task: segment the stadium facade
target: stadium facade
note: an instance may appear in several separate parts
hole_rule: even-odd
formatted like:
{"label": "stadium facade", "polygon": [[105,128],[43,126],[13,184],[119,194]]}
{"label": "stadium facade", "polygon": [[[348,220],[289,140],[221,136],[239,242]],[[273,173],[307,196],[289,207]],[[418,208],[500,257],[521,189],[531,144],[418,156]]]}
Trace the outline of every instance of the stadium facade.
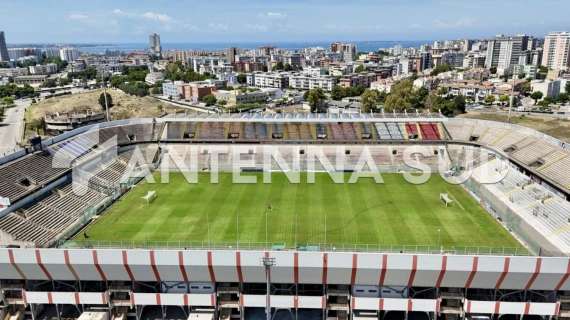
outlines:
{"label": "stadium facade", "polygon": [[[110,122],[97,127],[83,127],[39,143],[0,160],[0,196],[4,205],[0,210],[0,237],[5,247],[0,249],[0,317],[13,319],[54,317],[59,318],[86,317],[93,312],[109,318],[253,318],[269,306],[271,317],[360,319],[365,318],[431,318],[522,317],[561,318],[570,317],[570,298],[565,294],[570,288],[570,239],[566,227],[569,220],[570,152],[565,143],[530,129],[514,125],[479,120],[449,119],[436,115],[360,115],[217,115],[179,119],[141,119]],[[375,155],[384,171],[401,172],[405,168],[399,148],[412,145],[421,148],[425,161],[446,157],[453,160],[467,147],[493,154],[492,160],[474,165],[485,166],[499,160],[507,162],[516,171],[502,182],[488,186],[475,177],[466,182],[466,188],[534,254],[521,256],[494,251],[441,249],[425,253],[421,248],[367,251],[355,246],[354,250],[318,247],[307,250],[276,248],[244,248],[207,246],[203,248],[150,246],[144,244],[90,243],[90,247],[78,248],[67,246],[65,242],[128,190],[137,181],[121,182],[121,173],[127,169],[125,158],[135,145],[145,147],[144,159],[154,168],[166,154],[191,143],[208,147],[230,144],[246,145],[347,145],[355,150],[364,145],[378,148]],[[71,184],[76,182],[71,163],[76,167],[97,171],[84,183],[86,188],[81,196],[73,194]],[[105,160],[105,166],[91,164],[105,151],[115,147],[119,155]],[[116,139],[117,143],[107,146],[109,139]],[[74,159],[60,158],[61,153]]]}

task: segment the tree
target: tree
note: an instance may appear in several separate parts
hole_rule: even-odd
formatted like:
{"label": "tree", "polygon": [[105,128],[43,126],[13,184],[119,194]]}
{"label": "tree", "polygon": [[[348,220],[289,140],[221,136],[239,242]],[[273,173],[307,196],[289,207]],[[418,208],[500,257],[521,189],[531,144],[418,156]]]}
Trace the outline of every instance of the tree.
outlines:
{"label": "tree", "polygon": [[39,95],[40,94],[36,93],[34,88],[27,84],[22,87],[16,85],[12,83],[2,86],[0,86],[0,98],[2,98],[8,96],[13,96],[17,99],[23,98],[26,97],[35,97]]}
{"label": "tree", "polygon": [[202,102],[203,102],[207,105],[205,106],[211,106],[216,104],[217,100],[215,96],[211,95],[207,95],[201,98]]}
{"label": "tree", "polygon": [[557,99],[558,99],[559,102],[564,104],[570,101],[570,94],[568,93],[560,93]]}
{"label": "tree", "polygon": [[56,79],[50,78],[52,79],[46,79],[41,85],[42,88],[50,88],[57,87],[58,85]]}
{"label": "tree", "polygon": [[342,98],[349,97],[354,97],[361,96],[363,92],[364,92],[366,88],[362,86],[348,87],[346,87],[334,86],[331,92],[331,98],[334,100],[341,100]]}
{"label": "tree", "polygon": [[[107,104],[110,109],[113,105],[112,96],[108,93],[101,93],[99,97],[98,101],[103,110],[107,111]],[[105,98],[105,94],[107,98],[107,103],[106,105]]]}
{"label": "tree", "polygon": [[526,81],[521,85],[519,90],[524,96],[528,96],[532,90],[530,81]]}
{"label": "tree", "polygon": [[275,66],[274,65],[273,70],[284,70],[284,66],[283,62],[279,61],[280,62],[277,62]]}
{"label": "tree", "polygon": [[357,73],[361,73],[366,71],[365,67],[363,66],[365,65],[359,65],[355,68],[354,72]]}
{"label": "tree", "polygon": [[530,96],[531,98],[535,100],[535,105],[537,104],[538,100],[542,99],[543,97],[543,93],[539,91],[535,91],[537,92],[533,92]]}
{"label": "tree", "polygon": [[245,74],[241,73],[237,75],[237,82],[240,84],[246,84],[247,82],[247,76]]}
{"label": "tree", "polygon": [[[165,79],[176,81],[182,80],[186,82],[201,81],[206,80],[212,77],[211,75],[206,73],[202,74],[195,72],[192,68],[188,68],[184,66],[181,62],[177,61],[178,62],[172,62],[167,64],[165,68]],[[143,78],[141,81],[145,80]]]}
{"label": "tree", "polygon": [[311,112],[315,113],[319,111],[326,97],[322,89],[318,88],[317,88],[309,90],[305,94],[305,99],[309,104],[311,108]]}
{"label": "tree", "polygon": [[463,95],[459,95],[454,98],[454,104],[455,112],[458,113],[465,113],[466,111],[466,100],[464,96]]}
{"label": "tree", "polygon": [[342,87],[338,86],[334,86],[331,92],[331,98],[334,100],[341,100],[344,96],[344,91]]}
{"label": "tree", "polygon": [[499,100],[502,106],[506,105],[509,102],[510,98],[508,95],[501,95],[499,98]]}
{"label": "tree", "polygon": [[384,104],[384,110],[389,112],[394,111],[401,112],[408,109],[412,108],[412,106],[417,100],[414,94],[414,85],[412,81],[408,79],[399,81],[393,85],[388,95]]}
{"label": "tree", "polygon": [[484,100],[486,104],[490,105],[494,103],[496,99],[494,95],[487,95]]}
{"label": "tree", "polygon": [[570,81],[566,81],[565,90],[566,93],[569,94],[570,94]]}
{"label": "tree", "polygon": [[366,89],[361,96],[361,98],[362,112],[363,112],[367,113],[376,109],[378,103],[379,97],[379,92],[376,90]]}
{"label": "tree", "polygon": [[460,95],[453,97],[442,97],[435,94],[431,94],[426,98],[425,105],[430,111],[435,112],[440,112],[446,116],[451,116],[465,112],[466,101],[464,96]]}
{"label": "tree", "polygon": [[450,65],[446,64],[440,64],[433,69],[430,74],[432,76],[436,76],[441,73],[447,72],[452,70],[452,68]]}
{"label": "tree", "polygon": [[63,78],[63,77],[58,79],[58,85],[61,86],[65,86],[71,83],[72,81],[68,78]]}
{"label": "tree", "polygon": [[68,73],[68,78],[73,79],[79,79],[83,81],[84,82],[88,82],[86,81],[96,79],[97,75],[97,69],[94,67],[90,66],[83,71],[76,72],[72,72]]}
{"label": "tree", "polygon": [[10,106],[14,105],[14,101],[15,102],[13,98],[8,96],[3,98],[2,97],[2,101],[1,99],[3,105],[6,106]]}
{"label": "tree", "polygon": [[538,103],[538,105],[542,107],[544,109],[549,107],[550,105],[550,104],[554,103],[554,99],[553,99],[550,97],[545,97],[543,100]]}

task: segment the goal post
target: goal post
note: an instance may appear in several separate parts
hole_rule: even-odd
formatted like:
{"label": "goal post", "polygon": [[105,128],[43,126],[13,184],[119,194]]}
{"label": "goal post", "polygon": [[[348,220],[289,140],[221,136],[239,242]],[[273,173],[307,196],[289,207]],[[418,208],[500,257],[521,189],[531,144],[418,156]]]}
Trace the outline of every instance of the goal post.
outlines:
{"label": "goal post", "polygon": [[146,195],[141,198],[145,201],[146,201],[147,206],[148,205],[154,201],[157,197],[156,191],[152,190],[154,191],[148,191]]}
{"label": "goal post", "polygon": [[447,193],[440,193],[440,199],[445,205],[447,207],[453,203],[453,201],[449,196]]}

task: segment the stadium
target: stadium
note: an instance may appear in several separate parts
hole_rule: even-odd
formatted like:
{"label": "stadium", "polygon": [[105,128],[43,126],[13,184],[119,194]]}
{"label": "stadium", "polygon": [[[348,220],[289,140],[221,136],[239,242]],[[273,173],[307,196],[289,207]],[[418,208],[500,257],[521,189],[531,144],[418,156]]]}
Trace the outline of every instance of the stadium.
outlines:
{"label": "stadium", "polygon": [[426,319],[570,318],[569,282],[570,270],[570,148],[563,142],[529,128],[497,122],[443,117],[438,114],[220,114],[180,118],[129,119],[80,128],[46,140],[33,140],[30,147],[0,159],[0,319],[262,319]]}

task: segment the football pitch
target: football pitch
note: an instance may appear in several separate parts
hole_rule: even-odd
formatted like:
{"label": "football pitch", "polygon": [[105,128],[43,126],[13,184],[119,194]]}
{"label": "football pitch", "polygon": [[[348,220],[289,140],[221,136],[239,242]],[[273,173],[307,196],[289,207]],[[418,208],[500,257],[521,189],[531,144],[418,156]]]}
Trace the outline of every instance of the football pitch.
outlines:
{"label": "football pitch", "polygon": [[[301,173],[301,184],[291,184],[284,173],[273,173],[270,185],[262,183],[262,173],[249,173],[259,180],[254,184],[233,184],[231,173],[220,173],[219,183],[211,183],[209,174],[199,173],[199,183],[188,183],[181,173],[171,173],[169,184],[141,182],[115,203],[99,218],[76,236],[76,240],[141,241],[156,241],[226,243],[279,243],[289,248],[310,245],[348,246],[352,245],[391,246],[429,246],[449,248],[456,247],[524,248],[460,186],[448,184],[438,175],[432,175],[427,183],[416,185],[408,183],[401,174],[382,174],[384,184],[378,184],[371,178],[360,178],[356,184],[335,184],[327,173],[316,173],[316,183],[307,183],[307,173]],[[440,199],[440,193],[448,193],[453,203],[447,208]],[[156,191],[157,198],[148,204],[143,198],[150,191]],[[156,174],[155,179],[160,183],[160,177]]]}

